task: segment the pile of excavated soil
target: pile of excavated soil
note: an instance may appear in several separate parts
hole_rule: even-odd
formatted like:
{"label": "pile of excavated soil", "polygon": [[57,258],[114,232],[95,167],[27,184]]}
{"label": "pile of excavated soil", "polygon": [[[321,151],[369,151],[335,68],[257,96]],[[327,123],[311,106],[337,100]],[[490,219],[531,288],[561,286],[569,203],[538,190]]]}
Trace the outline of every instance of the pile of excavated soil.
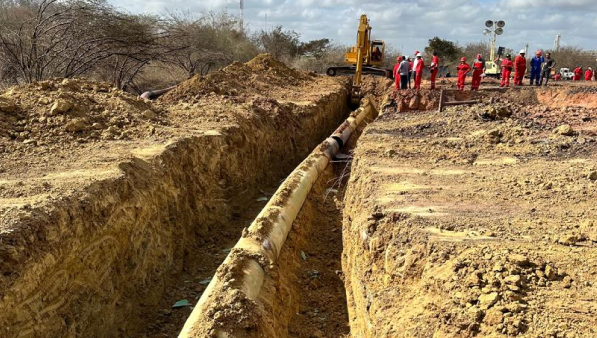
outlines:
{"label": "pile of excavated soil", "polygon": [[313,81],[317,76],[312,73],[304,73],[288,67],[268,54],[261,54],[252,60],[246,63],[235,62],[220,71],[204,76],[197,75],[181,84],[160,98],[161,102],[175,103],[181,101],[188,103],[196,103],[202,98],[219,95],[227,97],[236,102],[245,102],[252,96],[258,96],[267,97],[284,91],[290,96],[292,90],[298,91],[303,87]]}
{"label": "pile of excavated soil", "polygon": [[[346,199],[343,264],[352,335],[358,337],[589,337],[596,336],[597,286],[594,281],[597,268],[597,206],[597,136],[587,131],[588,126],[594,126],[595,109],[584,108],[562,109],[531,101],[526,106],[509,91],[501,95],[487,94],[489,101],[502,97],[502,101],[467,107],[450,107],[440,114],[436,111],[394,112],[386,113],[367,127],[357,146]],[[512,113],[494,119],[486,113],[491,108]],[[521,97],[531,97],[531,93],[520,93]],[[589,119],[574,115],[588,115]]]}
{"label": "pile of excavated soil", "polygon": [[106,84],[80,79],[65,79],[44,81],[20,87],[15,87],[0,95],[0,143],[5,153],[19,151],[23,146],[48,145],[58,143],[62,145],[73,142],[81,143],[96,140],[142,138],[150,134],[149,126],[159,121],[162,113],[147,103],[129,94],[110,87]]}

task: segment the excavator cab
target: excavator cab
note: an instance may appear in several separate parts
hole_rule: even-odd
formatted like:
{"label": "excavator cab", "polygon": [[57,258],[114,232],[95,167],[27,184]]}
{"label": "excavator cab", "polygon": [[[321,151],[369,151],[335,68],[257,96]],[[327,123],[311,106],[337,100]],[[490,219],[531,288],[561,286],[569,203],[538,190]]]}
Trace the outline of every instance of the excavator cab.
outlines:
{"label": "excavator cab", "polygon": [[385,44],[383,41],[379,40],[374,40],[371,44],[371,57],[370,64],[376,66],[381,66],[383,63],[385,52]]}

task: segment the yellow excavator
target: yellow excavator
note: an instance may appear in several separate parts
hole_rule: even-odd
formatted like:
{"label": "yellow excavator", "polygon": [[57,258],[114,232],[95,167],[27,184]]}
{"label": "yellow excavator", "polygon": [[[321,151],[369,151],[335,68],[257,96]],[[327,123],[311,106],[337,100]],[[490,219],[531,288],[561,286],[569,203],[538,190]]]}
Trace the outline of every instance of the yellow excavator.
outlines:
{"label": "yellow excavator", "polygon": [[348,66],[336,66],[327,68],[326,73],[330,76],[334,76],[338,74],[354,74],[354,77],[351,96],[352,103],[359,103],[361,96],[361,88],[362,74],[371,74],[391,78],[393,77],[392,70],[382,68],[385,55],[385,42],[381,40],[371,40],[371,27],[367,15],[361,15],[357,35],[357,44],[348,51],[345,56],[345,62]]}

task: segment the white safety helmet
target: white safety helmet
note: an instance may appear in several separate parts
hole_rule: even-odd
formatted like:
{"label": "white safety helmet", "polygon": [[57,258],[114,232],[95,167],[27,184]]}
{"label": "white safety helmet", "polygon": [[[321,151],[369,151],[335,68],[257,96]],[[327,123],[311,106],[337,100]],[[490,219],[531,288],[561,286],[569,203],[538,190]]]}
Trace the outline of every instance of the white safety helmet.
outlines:
{"label": "white safety helmet", "polygon": [[422,57],[422,54],[421,53],[417,53],[416,56],[417,57]]}
{"label": "white safety helmet", "polygon": [[521,49],[519,53],[521,54],[525,54],[526,53],[525,49]]}

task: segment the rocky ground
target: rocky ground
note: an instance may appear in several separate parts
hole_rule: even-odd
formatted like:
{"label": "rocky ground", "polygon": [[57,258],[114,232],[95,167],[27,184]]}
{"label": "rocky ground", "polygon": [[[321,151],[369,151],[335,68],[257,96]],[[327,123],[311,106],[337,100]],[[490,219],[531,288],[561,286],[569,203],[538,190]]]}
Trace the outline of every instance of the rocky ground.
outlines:
{"label": "rocky ground", "polygon": [[[595,103],[597,98],[589,88],[542,89],[522,88],[503,92],[447,93],[452,99],[482,99],[482,104],[447,108],[444,112],[400,110],[400,104],[388,104],[383,115],[366,129],[357,148],[346,198],[343,265],[345,275],[352,336],[357,337],[587,337],[596,335],[597,288],[594,284],[597,253],[597,136]],[[421,93],[417,101],[431,101],[437,94]],[[408,106],[417,94],[401,93]],[[565,108],[565,99],[575,101]]]}

